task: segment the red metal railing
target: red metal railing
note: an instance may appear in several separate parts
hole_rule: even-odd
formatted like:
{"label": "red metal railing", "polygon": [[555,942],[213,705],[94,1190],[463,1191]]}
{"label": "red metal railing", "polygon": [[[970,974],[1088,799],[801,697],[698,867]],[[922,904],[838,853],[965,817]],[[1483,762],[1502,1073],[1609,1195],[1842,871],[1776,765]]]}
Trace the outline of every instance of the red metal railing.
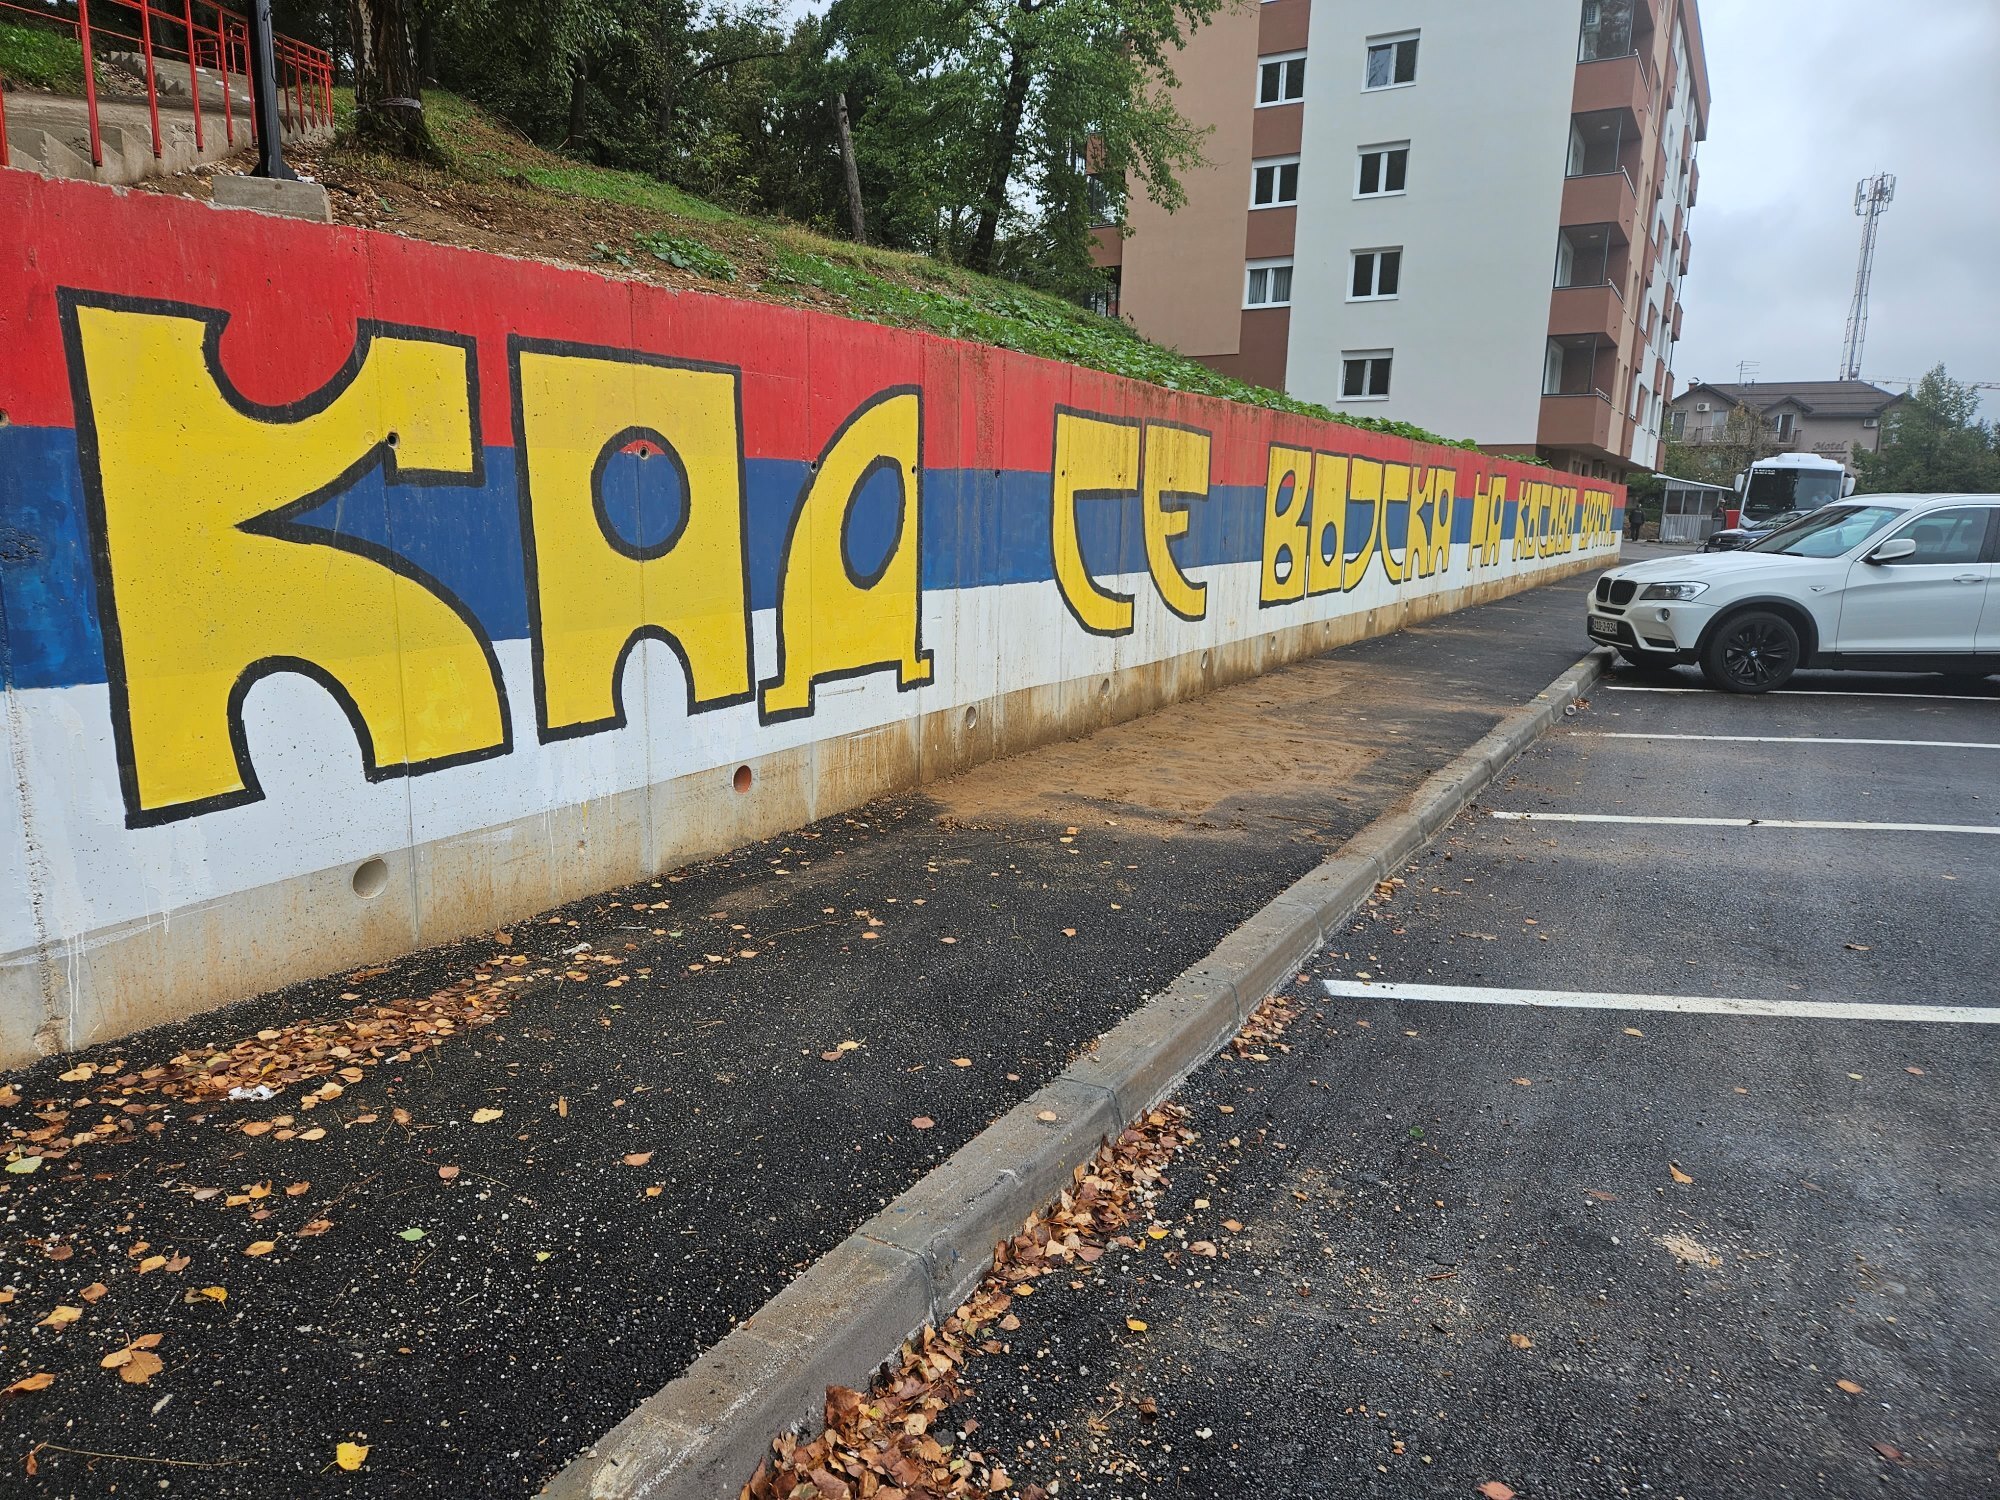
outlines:
{"label": "red metal railing", "polygon": [[[76,35],[80,46],[92,166],[103,166],[103,150],[95,61],[100,52],[131,50],[141,60],[153,156],[164,156],[158,67],[163,61],[177,69],[185,63],[196,152],[205,146],[202,91],[204,69],[220,87],[224,138],[234,146],[238,96],[242,99],[251,140],[255,139],[255,115],[249,108],[249,24],[246,17],[212,0],[76,0],[64,7],[0,0],[0,18],[24,17],[35,24]],[[331,53],[279,34],[273,38],[279,112],[287,132],[332,126],[334,65]],[[0,89],[0,168],[9,165],[4,91]]]}

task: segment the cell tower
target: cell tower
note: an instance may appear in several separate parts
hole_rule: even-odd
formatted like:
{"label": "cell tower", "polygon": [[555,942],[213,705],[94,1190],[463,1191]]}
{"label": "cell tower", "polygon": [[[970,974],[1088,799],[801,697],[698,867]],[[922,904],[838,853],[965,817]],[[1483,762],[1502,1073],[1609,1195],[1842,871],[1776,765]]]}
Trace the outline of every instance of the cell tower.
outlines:
{"label": "cell tower", "polygon": [[1882,173],[1859,181],[1855,192],[1854,213],[1865,221],[1852,301],[1847,322],[1839,379],[1859,380],[1866,331],[1870,282],[1880,217],[1894,197],[1896,179],[1893,174]]}

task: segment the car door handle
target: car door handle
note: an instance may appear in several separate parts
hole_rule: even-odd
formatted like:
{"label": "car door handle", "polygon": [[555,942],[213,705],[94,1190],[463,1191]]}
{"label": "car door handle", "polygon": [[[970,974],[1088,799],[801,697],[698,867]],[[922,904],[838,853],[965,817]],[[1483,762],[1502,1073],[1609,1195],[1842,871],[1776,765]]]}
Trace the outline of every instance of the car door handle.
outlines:
{"label": "car door handle", "polygon": [[1968,574],[1954,575],[1951,581],[1955,583],[1976,583],[1985,581],[1984,576],[1979,574]]}

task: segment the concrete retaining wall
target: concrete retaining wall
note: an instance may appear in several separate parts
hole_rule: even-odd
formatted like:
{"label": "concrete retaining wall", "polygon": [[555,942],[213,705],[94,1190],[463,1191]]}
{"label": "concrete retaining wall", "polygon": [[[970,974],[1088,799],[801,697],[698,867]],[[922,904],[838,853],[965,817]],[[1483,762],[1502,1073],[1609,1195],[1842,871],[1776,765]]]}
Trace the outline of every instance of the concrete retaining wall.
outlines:
{"label": "concrete retaining wall", "polygon": [[1616,549],[1624,499],[1617,487],[1138,384],[1029,357],[797,310],[658,288],[401,240],[1,172],[0,303],[0,1066],[106,1038],[295,980],[477,931],[1047,740],[1079,734],[1344,642],[1601,562]]}

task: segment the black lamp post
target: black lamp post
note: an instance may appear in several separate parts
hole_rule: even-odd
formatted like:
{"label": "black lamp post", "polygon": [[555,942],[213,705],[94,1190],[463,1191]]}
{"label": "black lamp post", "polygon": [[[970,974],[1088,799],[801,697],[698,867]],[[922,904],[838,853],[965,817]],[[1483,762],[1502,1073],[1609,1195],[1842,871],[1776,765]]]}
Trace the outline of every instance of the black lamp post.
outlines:
{"label": "black lamp post", "polygon": [[270,0],[251,0],[249,33],[250,59],[258,141],[258,160],[252,176],[298,181],[297,174],[288,167],[282,157],[282,130],[276,72]]}

